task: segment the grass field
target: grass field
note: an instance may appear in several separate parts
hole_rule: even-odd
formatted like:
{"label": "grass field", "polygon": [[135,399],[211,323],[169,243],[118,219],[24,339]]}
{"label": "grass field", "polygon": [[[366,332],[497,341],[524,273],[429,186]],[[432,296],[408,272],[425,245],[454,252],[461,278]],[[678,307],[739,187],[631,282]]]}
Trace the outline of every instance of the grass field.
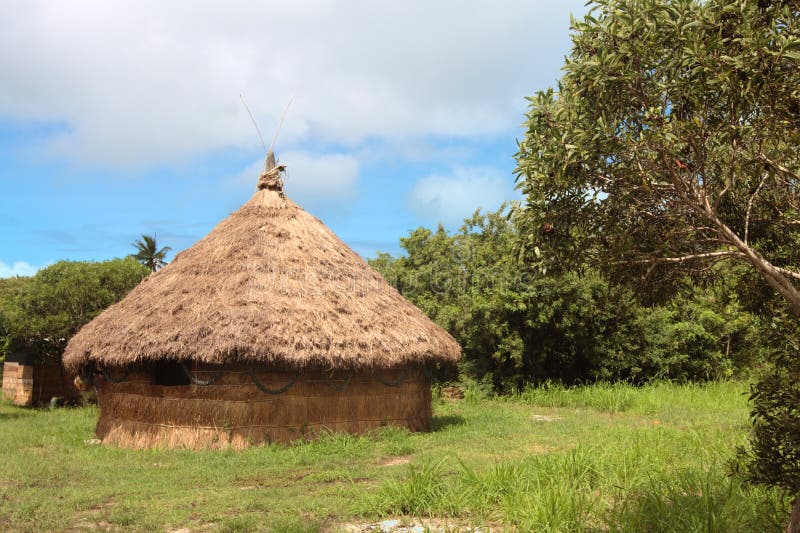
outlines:
{"label": "grass field", "polygon": [[745,443],[748,426],[745,383],[725,382],[702,385],[653,384],[639,389],[621,385],[599,385],[571,390],[555,386],[533,389],[502,399],[483,399],[471,388],[464,399],[434,401],[435,431],[415,435],[389,427],[364,437],[333,435],[288,447],[262,447],[239,452],[196,452],[177,450],[132,451],[88,444],[98,414],[95,407],[33,410],[0,405],[0,531],[124,530],[245,531],[256,530],[309,532],[345,530],[346,526],[390,518],[449,526],[451,531],[468,531],[470,527],[488,526],[497,531],[779,531],[788,514],[788,505],[778,492],[749,486],[727,474],[734,447]]}

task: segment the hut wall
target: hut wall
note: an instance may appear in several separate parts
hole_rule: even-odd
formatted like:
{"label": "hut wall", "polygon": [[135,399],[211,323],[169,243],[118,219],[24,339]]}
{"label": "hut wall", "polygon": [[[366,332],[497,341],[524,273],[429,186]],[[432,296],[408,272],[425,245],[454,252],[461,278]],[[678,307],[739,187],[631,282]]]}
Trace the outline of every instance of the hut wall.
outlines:
{"label": "hut wall", "polygon": [[3,368],[3,375],[2,386],[3,398],[12,402],[17,405],[28,406],[49,402],[54,397],[61,397],[73,401],[79,398],[79,394],[72,381],[72,377],[65,372],[62,375],[62,366],[57,363],[45,363],[28,361],[5,361]]}
{"label": "hut wall", "polygon": [[3,398],[18,405],[28,405],[32,402],[33,388],[33,365],[22,365],[17,362],[11,362],[5,361],[3,368],[3,375],[2,390]]}
{"label": "hut wall", "polygon": [[[325,431],[359,433],[385,425],[405,427],[412,431],[428,430],[431,420],[431,392],[424,370],[418,369],[353,374],[347,382],[347,373],[336,373],[327,380],[324,372],[301,372],[293,386],[280,394],[268,394],[258,389],[245,369],[228,367],[217,381],[208,386],[192,385],[165,386],[156,384],[151,372],[130,373],[125,380],[117,383],[100,377],[96,380],[100,413],[96,434],[106,443],[128,447],[243,448],[247,446],[275,442],[287,442],[314,437]],[[294,372],[257,371],[258,380],[269,389],[279,389],[294,379]],[[208,380],[214,372],[196,372],[197,378]]]}

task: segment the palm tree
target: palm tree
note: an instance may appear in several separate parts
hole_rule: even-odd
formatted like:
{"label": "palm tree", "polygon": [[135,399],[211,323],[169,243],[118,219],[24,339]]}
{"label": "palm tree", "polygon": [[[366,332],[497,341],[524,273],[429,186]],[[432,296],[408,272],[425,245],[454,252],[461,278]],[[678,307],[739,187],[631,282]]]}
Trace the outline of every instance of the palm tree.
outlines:
{"label": "palm tree", "polygon": [[143,234],[141,239],[137,240],[132,243],[137,249],[137,253],[131,255],[138,261],[149,268],[154,272],[160,268],[166,265],[165,257],[171,249],[170,247],[164,247],[159,250],[156,243],[155,235],[151,236]]}

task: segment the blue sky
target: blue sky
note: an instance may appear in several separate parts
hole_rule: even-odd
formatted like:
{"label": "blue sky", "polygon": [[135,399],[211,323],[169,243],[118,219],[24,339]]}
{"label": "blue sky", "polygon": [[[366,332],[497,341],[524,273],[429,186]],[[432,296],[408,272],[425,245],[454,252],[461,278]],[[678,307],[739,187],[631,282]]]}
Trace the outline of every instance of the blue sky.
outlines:
{"label": "blue sky", "polygon": [[503,200],[514,199],[513,158],[526,107],[525,96],[554,84],[569,46],[569,15],[584,13],[583,1],[470,1],[404,2],[319,0],[283,2],[158,2],[9,0],[0,2],[0,214],[0,277],[29,274],[56,260],[102,260],[129,254],[132,241],[146,232],[177,251],[189,246],[252,195],[264,152],[238,96],[244,94],[269,144],[287,102],[294,98],[274,150],[288,167],[287,194],[322,220],[362,256],[371,257],[377,250],[399,253],[399,238],[420,225],[454,228],[476,208],[495,209]]}

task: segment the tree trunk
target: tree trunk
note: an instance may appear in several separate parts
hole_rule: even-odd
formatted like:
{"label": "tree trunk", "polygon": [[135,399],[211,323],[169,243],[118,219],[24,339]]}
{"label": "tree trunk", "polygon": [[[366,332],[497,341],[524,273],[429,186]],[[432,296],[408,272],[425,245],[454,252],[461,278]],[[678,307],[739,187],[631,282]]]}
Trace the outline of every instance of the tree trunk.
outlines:
{"label": "tree trunk", "polygon": [[798,496],[795,501],[792,512],[789,524],[787,529],[787,533],[800,533],[800,496]]}
{"label": "tree trunk", "polygon": [[711,221],[718,229],[722,237],[743,254],[745,260],[755,267],[765,281],[783,297],[789,304],[792,311],[796,316],[800,317],[800,291],[778,269],[741,239],[738,235],[719,219],[714,212],[708,211],[707,215]]}

